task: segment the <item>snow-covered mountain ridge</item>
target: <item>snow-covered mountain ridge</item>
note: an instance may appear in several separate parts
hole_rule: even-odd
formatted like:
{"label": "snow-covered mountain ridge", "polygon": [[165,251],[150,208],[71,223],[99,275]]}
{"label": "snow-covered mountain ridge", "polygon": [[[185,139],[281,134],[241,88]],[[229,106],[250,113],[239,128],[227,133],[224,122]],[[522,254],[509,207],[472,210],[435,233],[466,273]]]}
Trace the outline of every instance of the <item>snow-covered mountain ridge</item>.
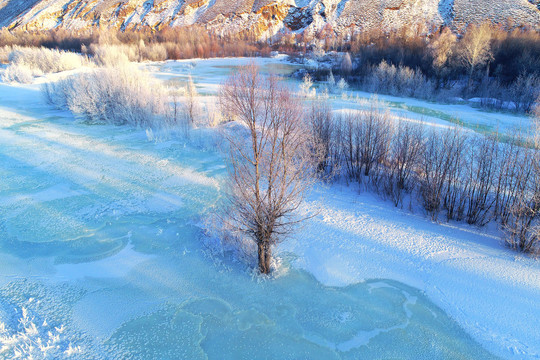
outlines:
{"label": "snow-covered mountain ridge", "polygon": [[386,30],[419,24],[436,25],[448,24],[458,28],[488,19],[496,23],[507,23],[536,27],[540,27],[540,2],[536,0],[500,0],[496,1],[476,0],[271,0],[47,0],[0,0],[0,27],[42,30],[59,27],[74,29],[94,27],[128,29],[144,26],[155,28],[199,24],[223,31],[251,30],[258,35],[267,35],[283,29],[294,31],[317,31],[329,25],[338,32],[360,29],[381,28]]}

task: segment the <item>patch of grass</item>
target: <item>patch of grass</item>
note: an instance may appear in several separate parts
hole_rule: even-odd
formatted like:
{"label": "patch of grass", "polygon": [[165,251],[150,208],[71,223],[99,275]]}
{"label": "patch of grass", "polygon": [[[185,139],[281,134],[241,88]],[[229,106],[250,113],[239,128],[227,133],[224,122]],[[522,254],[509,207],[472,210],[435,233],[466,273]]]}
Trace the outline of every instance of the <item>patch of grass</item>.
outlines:
{"label": "patch of grass", "polygon": [[404,102],[388,102],[392,107],[405,110],[416,113],[426,116],[432,117],[451,122],[455,123],[459,123],[460,120],[444,112],[438,110],[417,106],[408,105]]}
{"label": "patch of grass", "polygon": [[[497,133],[493,126],[484,124],[476,124],[465,122],[458,118],[444,112],[437,110],[419,106],[409,105],[404,102],[389,101],[385,101],[386,104],[392,108],[405,110],[422,115],[440,119],[460,126],[474,131],[480,134],[487,135],[496,135],[501,143],[507,143],[514,142],[517,140],[512,135]],[[520,140],[518,145],[529,148],[533,148],[534,144],[529,140]]]}

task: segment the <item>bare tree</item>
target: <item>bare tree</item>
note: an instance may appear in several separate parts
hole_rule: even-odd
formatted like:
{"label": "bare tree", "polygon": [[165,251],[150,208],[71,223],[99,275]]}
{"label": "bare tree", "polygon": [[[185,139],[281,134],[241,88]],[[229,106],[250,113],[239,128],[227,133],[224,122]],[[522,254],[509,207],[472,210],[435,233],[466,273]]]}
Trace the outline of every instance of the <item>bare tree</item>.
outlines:
{"label": "bare tree", "polygon": [[[422,160],[421,183],[419,188],[422,203],[427,212],[431,215],[432,219],[436,220],[443,204],[450,213],[455,207],[455,190],[459,190],[459,181],[458,172],[461,165],[456,159],[460,158],[464,142],[464,136],[463,131],[459,127],[456,127],[441,131],[434,129],[428,134]],[[453,215],[446,215],[451,218]]]}
{"label": "bare tree", "polygon": [[482,226],[486,224],[491,220],[492,210],[495,200],[493,196],[495,187],[495,175],[498,163],[499,147],[499,139],[494,136],[477,136],[471,140],[467,153],[469,157],[466,161],[467,173],[465,180],[467,185],[466,187],[467,191],[466,196],[467,202],[466,221],[470,224],[476,224]]}
{"label": "bare tree", "polygon": [[362,135],[359,120],[359,115],[352,112],[349,112],[339,120],[339,124],[341,139],[340,143],[341,147],[341,153],[343,156],[344,167],[346,172],[347,179],[362,183],[362,165],[360,152],[361,146],[361,139]]}
{"label": "bare tree", "polygon": [[501,149],[499,164],[496,179],[494,214],[495,219],[499,219],[504,227],[509,222],[511,215],[511,210],[516,206],[516,202],[522,197],[532,174],[532,170],[530,166],[530,152],[522,146],[524,140],[519,133],[509,140]]}
{"label": "bare tree", "polygon": [[371,104],[370,110],[362,111],[360,121],[360,129],[361,133],[360,140],[360,160],[361,164],[364,168],[364,175],[368,176],[372,168],[384,160],[388,152],[392,135],[392,126],[388,110],[382,111],[379,109],[380,105],[376,99]]}
{"label": "bare tree", "polygon": [[185,109],[185,114],[187,118],[189,124],[192,125],[196,122],[200,115],[200,107],[197,98],[198,94],[196,88],[191,76],[190,74],[188,77],[188,82],[185,91],[185,101],[184,105]]}
{"label": "bare tree", "polygon": [[536,255],[540,254],[540,109],[537,109],[537,115],[534,122],[534,147],[528,151],[530,160],[526,165],[531,171],[531,175],[524,191],[520,193],[510,210],[510,215],[506,224],[505,229],[507,233],[506,242],[513,249],[527,253],[531,253]]}
{"label": "bare tree", "polygon": [[515,102],[516,110],[526,113],[534,112],[535,104],[537,107],[537,112],[540,105],[540,75],[521,73],[510,87],[511,99]]}
{"label": "bare tree", "polygon": [[395,206],[403,203],[403,192],[412,190],[416,181],[418,171],[424,145],[424,128],[423,123],[417,124],[409,121],[399,120],[395,133],[393,140],[392,138],[388,164],[388,168],[384,177],[383,187],[386,193],[392,200]]}
{"label": "bare tree", "polygon": [[334,128],[335,128],[331,110],[332,112],[331,105],[326,101],[319,102],[313,102],[309,114],[309,124],[313,143],[312,147],[314,152],[314,156],[318,159],[317,170],[320,175],[328,175],[333,171],[332,167],[333,165],[331,159],[335,150],[333,147]]}
{"label": "bare tree", "polygon": [[229,199],[231,205],[227,221],[237,230],[247,235],[258,245],[258,266],[261,273],[266,274],[271,271],[272,247],[290,233],[299,222],[306,219],[298,216],[297,211],[303,200],[306,190],[313,181],[313,158],[309,146],[309,131],[302,120],[303,112],[301,104],[286,87],[282,85],[273,77],[268,78],[260,75],[256,66],[250,65],[240,69],[237,73],[229,78],[220,91],[220,104],[225,115],[241,124],[247,131],[247,139],[236,132],[225,134],[230,146],[230,171],[231,189]]}
{"label": "bare tree", "polygon": [[479,67],[483,66],[493,58],[491,48],[491,41],[492,31],[489,23],[484,23],[480,26],[472,25],[468,28],[466,33],[460,43],[460,48],[458,54],[457,53],[459,59],[464,66],[468,68],[469,76],[469,87],[471,84],[473,75],[475,70]]}
{"label": "bare tree", "polygon": [[467,197],[467,190],[470,184],[465,181],[465,171],[471,164],[466,157],[465,150],[469,143],[467,134],[460,129],[454,132],[448,133],[449,137],[443,135],[443,139],[448,140],[441,142],[445,144],[444,150],[445,152],[444,158],[447,162],[446,175],[446,179],[443,179],[446,183],[443,188],[442,196],[443,204],[446,214],[447,220],[456,220],[461,221],[465,212]]}
{"label": "bare tree", "polygon": [[368,177],[373,168],[384,162],[389,150],[393,129],[388,111],[383,112],[379,109],[380,105],[375,98],[371,103],[370,109],[357,112],[349,112],[341,122],[342,129],[341,133],[342,139],[341,143],[342,147],[341,153],[342,153],[347,177],[352,180],[362,183],[363,176]]}

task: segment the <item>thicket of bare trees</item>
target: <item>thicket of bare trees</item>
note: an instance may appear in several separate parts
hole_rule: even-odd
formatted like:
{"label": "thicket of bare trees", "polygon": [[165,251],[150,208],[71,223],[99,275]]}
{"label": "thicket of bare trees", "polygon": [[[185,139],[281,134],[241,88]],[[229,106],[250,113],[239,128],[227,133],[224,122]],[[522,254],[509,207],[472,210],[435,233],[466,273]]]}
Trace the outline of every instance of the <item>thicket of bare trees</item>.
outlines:
{"label": "thicket of bare trees", "polygon": [[447,211],[447,218],[451,219],[459,216],[460,209],[459,202],[459,193],[461,189],[461,183],[462,177],[460,173],[464,164],[463,157],[463,151],[465,144],[465,137],[462,129],[457,127],[440,132],[436,129],[432,129],[426,136],[425,147],[421,161],[419,184],[419,192],[422,204],[426,210],[435,221],[444,207]]}
{"label": "thicket of bare trees", "polygon": [[343,137],[342,142],[345,148],[343,155],[344,166],[348,177],[356,181],[361,182],[363,178],[369,176],[371,171],[377,171],[376,167],[381,164],[383,159],[387,156],[393,128],[390,125],[389,113],[381,111],[376,105],[372,105],[371,109],[364,111],[348,113],[339,125],[343,128],[340,131]]}
{"label": "thicket of bare trees", "polygon": [[411,193],[416,185],[416,167],[419,162],[424,149],[424,144],[423,140],[424,134],[423,124],[405,121],[399,121],[395,127],[394,137],[390,144],[386,171],[383,172],[381,180],[382,186],[381,191],[385,194],[392,200],[395,206],[403,206],[403,201],[405,193]]}
{"label": "thicket of bare trees", "polygon": [[[524,140],[519,136],[502,142],[496,135],[486,136],[470,133],[458,127],[427,129],[421,122],[403,119],[395,120],[390,118],[375,101],[368,110],[332,117],[330,107],[318,106],[315,119],[332,119],[324,122],[326,168],[336,169],[337,174],[348,181],[358,183],[391,200],[395,206],[404,206],[404,199],[417,202],[434,221],[444,216],[446,220],[465,221],[469,224],[481,226],[496,220],[507,234],[505,241],[511,248],[528,253],[540,252],[539,224],[540,219],[540,147],[524,146]],[[320,133],[320,121],[311,122],[312,132]]]}
{"label": "thicket of bare trees", "polygon": [[192,26],[171,28],[167,27],[157,31],[148,27],[126,31],[114,31],[95,28],[77,31],[59,29],[32,32],[19,30],[11,31],[4,28],[0,30],[0,47],[7,46],[44,47],[85,53],[92,56],[103,46],[113,47],[124,52],[131,61],[202,58],[232,56],[259,56],[269,54],[272,50],[271,46],[265,41],[259,41],[253,33],[245,31],[234,34],[223,35],[200,26],[194,25]]}
{"label": "thicket of bare trees", "polygon": [[527,168],[522,167],[517,171],[521,170],[520,177],[517,188],[518,196],[512,203],[509,209],[505,223],[505,227],[507,234],[506,242],[512,248],[520,251],[540,254],[540,146],[540,108],[537,108],[535,115],[535,146],[537,150],[524,156],[529,159],[525,163]]}
{"label": "thicket of bare trees", "polygon": [[[479,105],[525,112],[533,110],[532,104],[540,92],[540,33],[534,29],[516,28],[510,24],[506,27],[481,24],[456,32],[446,27],[429,31],[413,31],[409,28],[387,33],[378,28],[352,33],[337,33],[328,27],[316,35],[283,33],[271,42],[257,38],[253,32],[247,31],[225,35],[214,32],[196,25],[177,28],[165,28],[158,30],[143,27],[139,29],[122,32],[114,32],[95,29],[79,31],[68,31],[60,29],[38,32],[0,30],[0,56],[13,46],[37,46],[81,52],[91,57],[99,56],[101,52],[111,50],[124,53],[130,61],[178,59],[235,56],[264,56],[276,51],[302,57],[310,50],[318,60],[330,50],[342,51],[344,55],[332,70],[341,78],[345,78],[348,83],[360,85],[371,91],[433,99],[447,99],[455,97],[481,97],[487,99]],[[13,78],[30,79],[27,72],[13,68]],[[328,77],[328,71],[312,74],[317,81]]]}
{"label": "thicket of bare trees", "polygon": [[[332,70],[334,74],[344,77],[351,83],[373,92],[440,100],[458,97],[479,97],[487,99],[479,104],[486,107],[515,110],[521,112],[529,112],[533,109],[532,105],[540,92],[540,33],[533,29],[506,27],[486,23],[478,25],[472,25],[459,32],[446,27],[428,32],[413,33],[407,29],[390,33],[386,33],[377,28],[341,37],[328,31],[313,41],[323,42],[322,51],[339,50],[351,55],[353,67],[344,71],[340,63],[336,62]],[[314,74],[314,79],[323,80],[328,76],[328,71],[321,70]]]}
{"label": "thicket of bare trees", "polygon": [[[245,137],[238,132],[224,134],[229,145],[230,179],[229,207],[224,220],[230,227],[249,237],[257,246],[259,271],[264,274],[271,272],[273,246],[287,236],[302,219],[298,217],[297,211],[302,202],[306,190],[314,178],[314,166],[319,161],[313,155],[312,143],[305,119],[301,102],[282,84],[272,77],[268,78],[260,75],[256,66],[251,65],[241,69],[227,81],[221,89],[219,97],[222,111],[228,118],[236,120],[245,130]],[[324,138],[327,134],[323,128],[314,130]]]}
{"label": "thicket of bare trees", "polygon": [[332,138],[336,136],[331,111],[331,107],[329,103],[325,101],[320,102],[313,102],[310,109],[308,121],[309,130],[311,131],[312,147],[313,156],[317,159],[316,168],[318,174],[324,178],[333,176],[331,175],[338,169],[334,169],[335,163],[331,157],[335,151],[333,148],[335,145]]}

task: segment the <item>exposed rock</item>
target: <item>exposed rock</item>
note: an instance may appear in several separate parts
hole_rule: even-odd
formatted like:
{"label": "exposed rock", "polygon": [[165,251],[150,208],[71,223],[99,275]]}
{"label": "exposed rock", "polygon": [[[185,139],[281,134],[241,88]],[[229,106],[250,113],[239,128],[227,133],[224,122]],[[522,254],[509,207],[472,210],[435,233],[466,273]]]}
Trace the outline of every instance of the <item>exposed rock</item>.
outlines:
{"label": "exposed rock", "polygon": [[519,26],[524,25],[540,28],[540,0],[501,0],[497,1],[475,0],[269,0],[52,0],[0,0],[0,27],[41,30],[59,27],[77,29],[92,27],[127,29],[143,27],[158,28],[165,26],[183,26],[197,23],[225,32],[235,32],[248,29],[260,36],[269,36],[281,30],[317,32],[329,25],[334,31],[377,28],[390,31],[404,26],[427,25],[427,28],[448,24],[458,28],[487,20],[497,23]]}

